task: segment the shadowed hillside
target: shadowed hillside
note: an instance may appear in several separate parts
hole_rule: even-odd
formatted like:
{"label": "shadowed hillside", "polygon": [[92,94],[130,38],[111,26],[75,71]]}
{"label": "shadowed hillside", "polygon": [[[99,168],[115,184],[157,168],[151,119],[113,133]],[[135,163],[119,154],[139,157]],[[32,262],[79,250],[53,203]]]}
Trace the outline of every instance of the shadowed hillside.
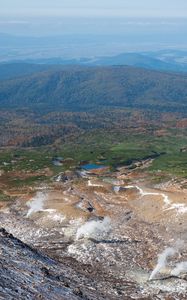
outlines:
{"label": "shadowed hillside", "polygon": [[1,256],[0,261],[1,265],[0,276],[0,299],[46,299],[62,300],[94,299],[92,300],[101,299],[109,299],[108,294],[104,295],[99,291],[92,287],[93,283],[91,279],[86,277],[84,273],[79,266],[79,263],[72,259],[73,260],[64,259],[64,262],[59,262],[52,259],[48,256],[27,245],[7,232],[4,228],[0,228],[0,236]]}

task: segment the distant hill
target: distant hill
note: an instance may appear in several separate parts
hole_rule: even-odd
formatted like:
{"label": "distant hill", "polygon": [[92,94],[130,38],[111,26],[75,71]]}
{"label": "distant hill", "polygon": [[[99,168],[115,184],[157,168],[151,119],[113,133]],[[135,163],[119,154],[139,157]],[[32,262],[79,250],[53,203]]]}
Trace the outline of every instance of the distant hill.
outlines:
{"label": "distant hill", "polygon": [[96,58],[95,61],[91,62],[93,65],[109,66],[114,65],[126,65],[130,66],[139,67],[156,70],[166,71],[187,72],[187,65],[181,64],[174,62],[168,62],[160,59],[156,57],[151,57],[151,52],[149,55],[137,53],[125,53],[114,56],[108,57],[106,57]]}
{"label": "distant hill", "polygon": [[[17,62],[35,64],[46,64],[75,65],[100,66],[125,65],[163,71],[187,72],[187,50],[171,48],[171,49],[164,48],[157,50],[144,51],[137,48],[136,52],[125,52],[127,48],[123,46],[125,39],[125,35],[115,34],[108,35],[80,34],[69,34],[61,35],[43,36],[39,37],[35,36],[16,36],[3,33],[0,33],[0,44],[4,46],[0,50],[0,63],[10,62],[11,63]],[[131,40],[132,44],[137,44],[136,38]]]}
{"label": "distant hill", "polygon": [[55,110],[64,109],[75,111],[84,110],[95,110],[101,107],[122,107],[150,109],[166,111],[182,111],[187,110],[187,75],[182,75],[170,73],[166,73],[131,67],[120,66],[116,67],[73,67],[49,70],[15,79],[8,80],[0,82],[0,108],[18,108],[27,107],[36,109],[41,108],[44,110],[49,109]]}
{"label": "distant hill", "polygon": [[55,57],[36,59],[26,59],[19,62],[23,62],[31,64],[50,65],[69,65],[92,66],[131,66],[149,69],[154,70],[164,71],[179,72],[187,72],[187,56],[182,52],[167,52],[164,51],[160,52],[136,53],[123,53],[118,55],[88,58],[77,58],[67,59],[60,57]]}
{"label": "distant hill", "polygon": [[1,63],[0,66],[0,80],[3,80],[15,78],[31,74],[47,70],[51,68],[51,67],[47,65],[35,64],[30,63],[26,63],[20,62],[22,63]]}

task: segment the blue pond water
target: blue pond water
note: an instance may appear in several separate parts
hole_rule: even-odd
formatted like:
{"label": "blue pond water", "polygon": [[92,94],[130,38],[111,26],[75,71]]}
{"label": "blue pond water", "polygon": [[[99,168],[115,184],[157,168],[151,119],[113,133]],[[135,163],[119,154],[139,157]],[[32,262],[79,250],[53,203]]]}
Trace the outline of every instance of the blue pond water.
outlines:
{"label": "blue pond water", "polygon": [[103,165],[91,164],[87,164],[80,167],[83,168],[81,169],[87,170],[98,169],[106,167]]}

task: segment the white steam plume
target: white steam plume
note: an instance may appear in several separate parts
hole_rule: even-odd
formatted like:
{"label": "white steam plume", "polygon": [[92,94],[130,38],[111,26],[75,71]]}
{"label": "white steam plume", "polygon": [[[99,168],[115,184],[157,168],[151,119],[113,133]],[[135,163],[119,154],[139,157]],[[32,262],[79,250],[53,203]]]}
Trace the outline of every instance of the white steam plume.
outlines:
{"label": "white steam plume", "polygon": [[155,268],[152,272],[149,279],[150,280],[154,279],[157,274],[158,273],[166,266],[168,257],[175,255],[175,253],[178,251],[172,247],[168,247],[170,248],[166,248],[160,255],[159,253],[158,260],[157,264]]}
{"label": "white steam plume", "polygon": [[187,272],[187,261],[183,262],[181,262],[177,264],[175,268],[171,271],[171,275],[176,276],[177,276],[181,273]]}
{"label": "white steam plume", "polygon": [[93,220],[89,221],[84,224],[77,230],[76,237],[77,240],[81,238],[96,238],[101,236],[109,232],[111,228],[111,221],[109,217],[106,217],[102,220]]}
{"label": "white steam plume", "polygon": [[27,204],[30,208],[27,213],[26,217],[28,217],[32,214],[39,211],[43,210],[43,206],[46,199],[47,199],[47,195],[45,193],[41,192],[37,192],[36,196],[30,200]]}

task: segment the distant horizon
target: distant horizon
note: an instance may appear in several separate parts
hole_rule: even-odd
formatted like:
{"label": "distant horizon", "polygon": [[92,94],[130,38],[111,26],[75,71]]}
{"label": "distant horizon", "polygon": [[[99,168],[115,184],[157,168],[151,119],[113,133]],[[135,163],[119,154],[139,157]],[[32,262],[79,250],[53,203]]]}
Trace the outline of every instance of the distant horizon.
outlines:
{"label": "distant horizon", "polygon": [[77,18],[68,17],[60,18],[49,17],[47,18],[28,18],[24,17],[20,18],[13,18],[1,17],[0,24],[1,28],[0,31],[6,34],[24,36],[44,36],[65,35],[74,34],[81,35],[85,34],[96,35],[109,35],[113,34],[120,35],[136,35],[144,38],[148,34],[154,36],[158,36],[167,38],[168,35],[172,36],[174,43],[182,34],[184,42],[184,37],[187,33],[187,18],[134,18],[130,17],[126,18]]}
{"label": "distant horizon", "polygon": [[[23,57],[39,56],[58,57],[59,55],[67,57],[77,57],[106,56],[129,52],[155,51],[166,49],[176,49],[183,50],[187,49],[187,43],[185,39],[187,35],[187,0],[159,0],[155,1],[145,0],[131,0],[131,2],[124,0],[86,0],[54,0],[32,0],[32,2],[27,2],[24,0],[2,0],[0,15],[0,61],[6,57],[10,57],[23,54]],[[6,35],[9,35],[10,40],[5,40]],[[37,44],[33,39],[40,38]],[[24,42],[24,38],[31,40]]]}
{"label": "distant horizon", "polygon": [[183,34],[179,35],[177,42],[173,42],[172,34],[168,34],[167,39],[156,32],[153,37],[149,32],[145,34],[139,33],[120,33],[116,34],[112,33],[106,33],[100,32],[100,34],[94,33],[89,34],[87,33],[59,33],[44,35],[32,35],[13,33],[8,33],[0,31],[0,61],[9,61],[19,59],[17,60],[44,58],[58,58],[60,57],[66,59],[77,58],[113,56],[125,53],[141,53],[168,50],[187,51],[187,42],[183,41]]}
{"label": "distant horizon", "polygon": [[54,0],[56,1],[48,0],[32,0],[31,2],[27,2],[24,0],[6,0],[1,3],[1,7],[0,16],[5,16],[8,18],[19,18],[24,16],[28,18],[31,17],[58,17],[56,16],[65,17],[76,17],[87,18],[85,17],[98,18],[127,17],[160,17],[164,18],[187,17],[187,5],[186,0],[159,0],[155,1],[145,0],[131,0],[131,3],[127,0],[96,0],[94,1],[90,0],[84,1],[86,0]]}

